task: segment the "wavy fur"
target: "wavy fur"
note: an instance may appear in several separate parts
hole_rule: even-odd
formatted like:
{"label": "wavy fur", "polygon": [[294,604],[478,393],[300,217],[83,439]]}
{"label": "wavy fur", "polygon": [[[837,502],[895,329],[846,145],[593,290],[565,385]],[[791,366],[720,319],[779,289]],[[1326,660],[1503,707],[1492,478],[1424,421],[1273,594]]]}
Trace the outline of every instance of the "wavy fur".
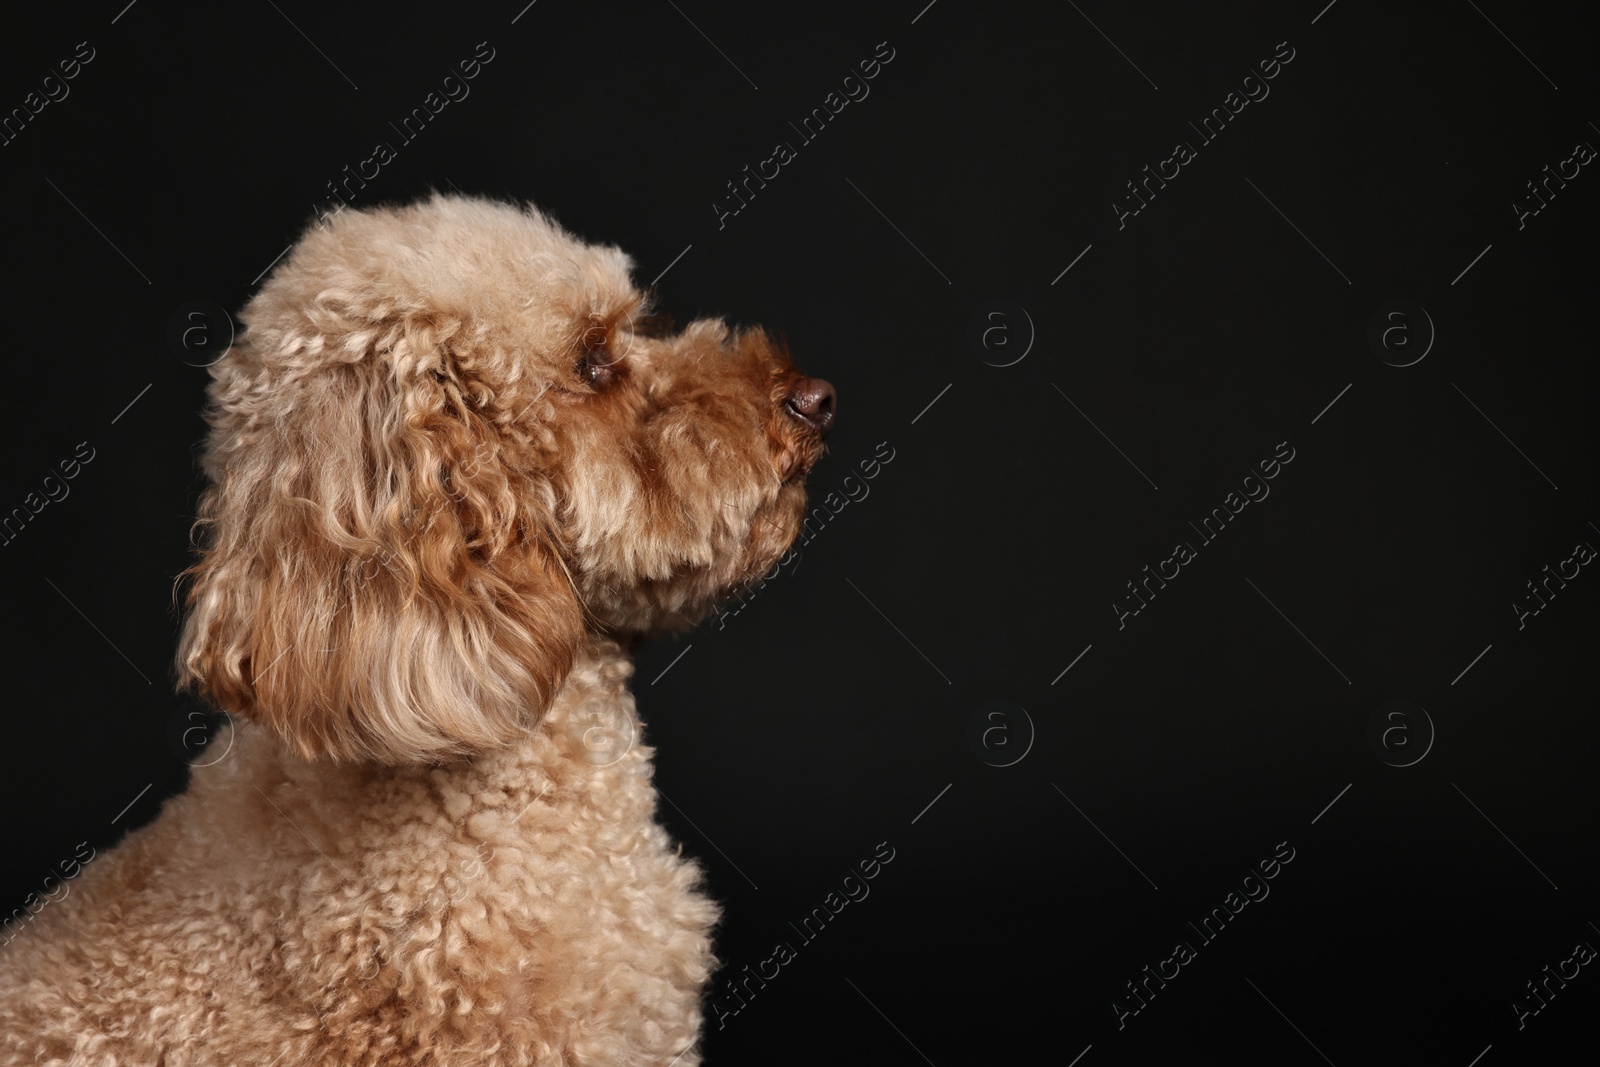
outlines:
{"label": "wavy fur", "polygon": [[706,320],[662,337],[620,251],[581,243],[533,209],[441,195],[411,206],[344,213],[308,232],[245,310],[242,342],[212,369],[198,559],[190,571],[178,677],[236,720],[226,758],[192,771],[190,789],[70,884],[74,888],[0,951],[0,1065],[550,1065],[697,1064],[701,992],[714,965],[709,936],[717,911],[697,888],[700,876],[656,824],[649,751],[629,692],[627,648],[646,634],[694,623],[723,593],[770,568],[794,538],[804,511],[803,476],[822,451],[820,435],[783,407],[800,376],[765,335]]}

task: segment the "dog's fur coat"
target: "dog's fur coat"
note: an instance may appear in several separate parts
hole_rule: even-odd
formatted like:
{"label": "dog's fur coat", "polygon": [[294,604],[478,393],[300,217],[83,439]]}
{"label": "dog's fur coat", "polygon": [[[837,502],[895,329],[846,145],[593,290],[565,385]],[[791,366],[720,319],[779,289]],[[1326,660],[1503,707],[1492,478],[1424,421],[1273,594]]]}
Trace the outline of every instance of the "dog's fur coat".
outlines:
{"label": "dog's fur coat", "polygon": [[81,875],[0,953],[0,1065],[211,1066],[698,1064],[702,990],[714,965],[709,936],[717,910],[697,889],[699,874],[656,824],[650,758],[627,686],[630,648],[648,634],[694,623],[718,597],[769,570],[793,540],[805,511],[803,482],[832,417],[832,389],[800,375],[766,335],[702,320],[673,335],[654,326],[619,250],[581,244],[534,210],[441,195],[411,207],[344,213],[308,232],[246,309],[241,343],[212,369],[199,560],[191,570],[179,678],[237,718],[223,759],[192,771],[189,791]]}

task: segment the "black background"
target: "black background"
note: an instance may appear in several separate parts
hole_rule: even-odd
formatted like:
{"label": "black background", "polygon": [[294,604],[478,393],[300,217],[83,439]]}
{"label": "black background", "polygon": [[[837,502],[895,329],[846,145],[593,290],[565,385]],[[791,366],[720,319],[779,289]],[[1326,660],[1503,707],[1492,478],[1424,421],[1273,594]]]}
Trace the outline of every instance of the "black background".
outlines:
{"label": "black background", "polygon": [[[886,441],[894,460],[741,612],[643,650],[635,686],[657,755],[663,818],[726,905],[718,952],[735,973],[789,941],[798,955],[737,1014],[708,1018],[708,1062],[1147,1062],[1232,1055],[1276,1063],[1541,1063],[1591,1028],[1600,981],[1587,967],[1520,1029],[1510,1003],[1583,940],[1596,945],[1594,578],[1585,570],[1518,629],[1527,583],[1599,538],[1590,362],[1597,179],[1588,166],[1518,228],[1526,183],[1600,137],[1591,36],[1534,6],[1496,3],[993,6],[946,0],[880,5],[523,2],[410,6],[358,13],[292,0],[213,7],[115,0],[7,23],[0,106],[8,113],[84,40],[96,58],[1,151],[8,384],[0,505],[9,514],[84,440],[96,457],[0,551],[5,614],[4,907],[17,907],[85,838],[99,850],[152,817],[188,774],[170,738],[193,706],[171,694],[174,576],[186,565],[205,372],[167,344],[169,320],[191,300],[237,310],[341,174],[388,140],[399,154],[356,198],[356,206],[450,190],[535,201],[583,237],[623,246],[678,321],[713,313],[783,331],[803,368],[839,387],[841,420],[811,484],[819,501]],[[1189,930],[1282,841],[1296,856],[1212,945]],[[409,145],[390,129],[483,40],[493,62]],[[811,944],[790,929],[883,841],[896,858]],[[1296,457],[1211,545],[1191,530],[1283,441]],[[809,145],[790,129],[885,40],[895,57]],[[1295,58],[1209,145],[1191,129],[1286,41]],[[1112,1001],[1181,939],[1199,955],[1120,1030]],[[781,140],[799,156],[721,228],[712,202]],[[1121,228],[1112,205],[1180,140],[1199,156]],[[1113,605],[1183,540],[1198,558],[1121,628]],[[1368,720],[1391,699],[1425,707],[1395,738],[1388,766],[1368,740]],[[990,767],[968,740],[973,713],[993,699],[1021,705],[991,738]],[[1395,299],[1416,303],[1388,355],[1367,343],[1368,319]],[[986,351],[967,341],[973,313],[994,299],[1012,309]]]}

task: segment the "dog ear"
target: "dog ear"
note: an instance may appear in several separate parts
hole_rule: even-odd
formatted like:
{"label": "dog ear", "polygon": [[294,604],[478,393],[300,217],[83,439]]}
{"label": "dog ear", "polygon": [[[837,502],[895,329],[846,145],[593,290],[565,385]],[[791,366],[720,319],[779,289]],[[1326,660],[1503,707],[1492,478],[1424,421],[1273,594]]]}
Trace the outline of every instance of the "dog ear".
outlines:
{"label": "dog ear", "polygon": [[402,324],[307,340],[269,329],[264,352],[249,339],[213,369],[206,464],[212,483],[201,499],[197,525],[205,536],[198,562],[189,569],[188,614],[178,655],[179,680],[221,706],[274,728],[304,756],[394,763],[448,758],[507,743],[533,727],[563,681],[584,631],[584,613],[548,529],[549,488],[509,460],[529,447],[493,422],[492,391],[468,377],[448,349],[461,324],[419,317]]}

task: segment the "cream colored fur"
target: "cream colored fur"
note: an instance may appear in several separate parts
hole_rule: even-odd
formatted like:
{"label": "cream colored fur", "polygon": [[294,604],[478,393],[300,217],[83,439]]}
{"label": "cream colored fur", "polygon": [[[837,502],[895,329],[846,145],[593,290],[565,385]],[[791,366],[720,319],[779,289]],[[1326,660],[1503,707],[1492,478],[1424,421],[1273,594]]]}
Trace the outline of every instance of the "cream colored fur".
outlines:
{"label": "cream colored fur", "polygon": [[179,676],[237,719],[225,758],[192,771],[190,789],[82,874],[0,953],[0,1065],[203,1066],[696,1065],[716,909],[697,888],[700,873],[656,824],[650,757],[627,685],[630,647],[649,633],[693,623],[722,595],[771,568],[793,539],[804,511],[803,477],[822,450],[820,433],[784,407],[800,376],[766,336],[705,320],[673,335],[652,325],[620,251],[582,244],[532,209],[441,196],[409,207],[346,213],[307,234],[246,309],[241,344],[213,369],[199,559],[191,571]]}

